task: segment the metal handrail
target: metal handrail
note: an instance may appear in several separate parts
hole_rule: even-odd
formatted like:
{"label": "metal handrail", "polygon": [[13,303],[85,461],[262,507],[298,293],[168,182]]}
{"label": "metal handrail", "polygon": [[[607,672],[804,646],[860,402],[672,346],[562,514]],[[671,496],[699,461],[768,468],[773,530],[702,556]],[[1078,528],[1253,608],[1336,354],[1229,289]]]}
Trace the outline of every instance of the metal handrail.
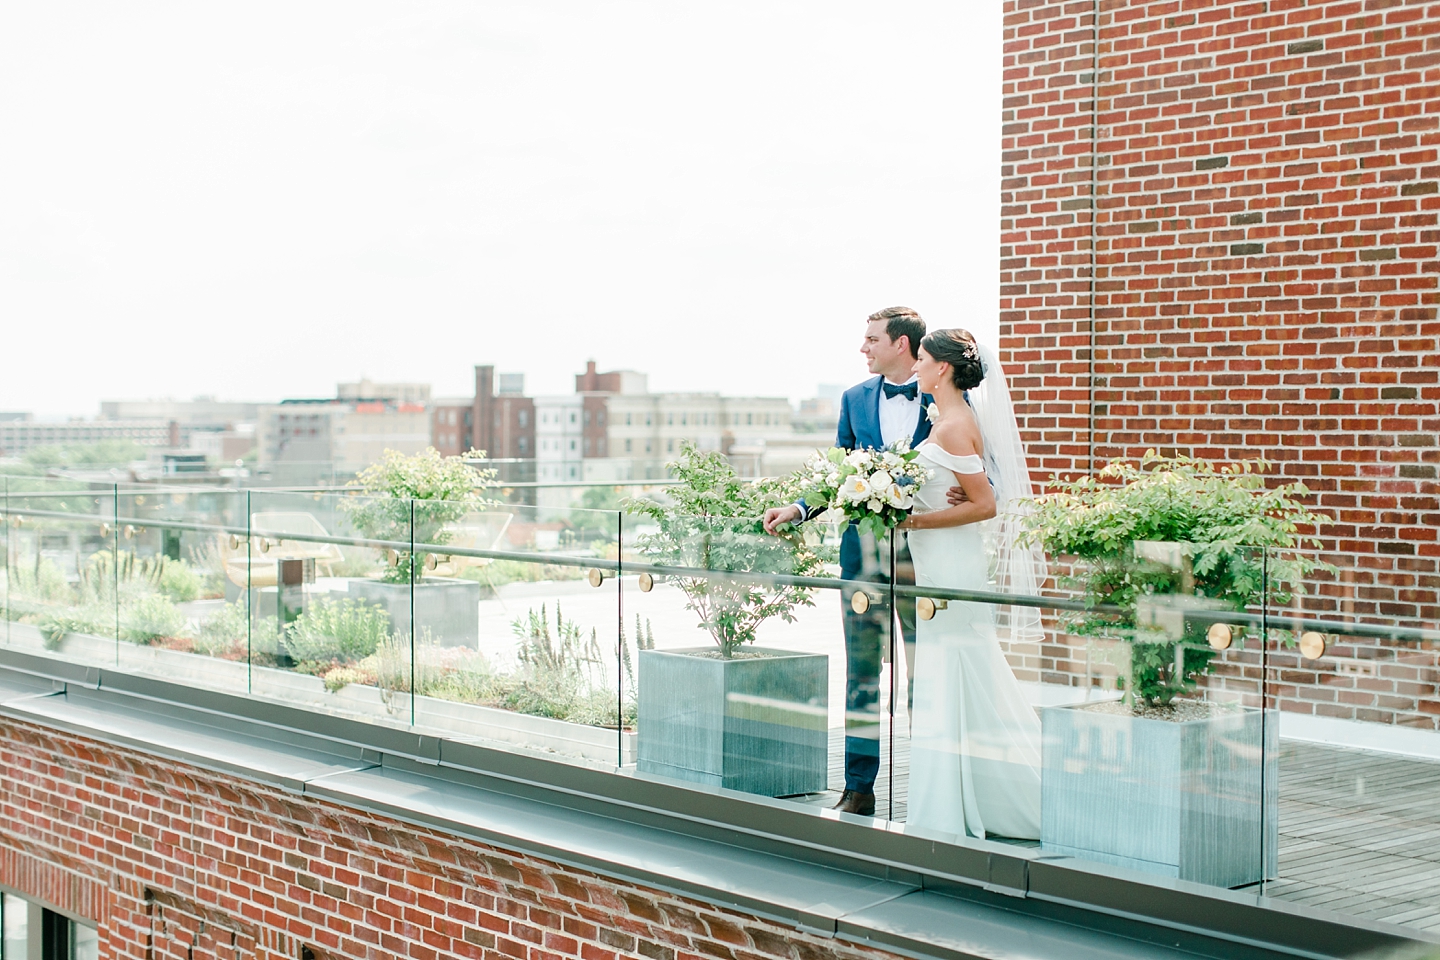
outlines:
{"label": "metal handrail", "polygon": [[[617,576],[642,574],[679,579],[718,578],[769,585],[831,590],[851,587],[871,593],[892,590],[896,596],[1015,606],[1072,612],[1121,613],[1123,608],[1091,605],[1082,600],[987,591],[893,584],[880,581],[722,570],[645,563],[631,560],[577,556],[573,554],[502,550],[306,533],[264,533],[241,526],[139,517],[108,517],[52,511],[13,509],[7,504],[0,506],[0,515],[32,517],[136,527],[230,534],[239,537],[392,550],[401,553],[432,554],[596,569]],[[1269,623],[1281,622],[1285,629],[1413,643],[1440,641],[1440,630],[1306,618],[1281,612],[1268,614]],[[1184,617],[1201,624],[1220,623],[1261,627],[1268,619],[1259,614],[1228,610],[1188,610]]]}

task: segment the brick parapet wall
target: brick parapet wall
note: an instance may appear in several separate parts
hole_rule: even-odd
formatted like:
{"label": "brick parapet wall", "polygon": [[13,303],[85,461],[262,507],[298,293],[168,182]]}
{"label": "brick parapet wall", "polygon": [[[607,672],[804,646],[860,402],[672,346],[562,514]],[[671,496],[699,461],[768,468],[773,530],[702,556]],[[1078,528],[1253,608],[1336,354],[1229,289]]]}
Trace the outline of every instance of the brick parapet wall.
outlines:
{"label": "brick parapet wall", "polygon": [[829,960],[878,960],[894,954],[804,932],[792,927],[315,799],[5,718],[0,731],[0,883],[100,926],[102,958],[301,958],[305,951],[317,958],[461,957],[532,960]]}
{"label": "brick parapet wall", "polygon": [[[1261,457],[1274,464],[1273,482],[1303,481],[1330,522],[1320,530],[1323,558],[1339,568],[1333,581],[1317,583],[1305,607],[1327,614],[1433,627],[1440,612],[1440,503],[1437,499],[1440,421],[1440,290],[1440,4],[1409,0],[1354,2],[1194,0],[1167,2],[1012,0],[1005,5],[1000,343],[1037,480],[1090,471],[1114,457],[1137,457],[1150,448],[1228,461]],[[1341,657],[1271,673],[1282,709],[1434,727],[1440,712],[1435,649],[1347,642]],[[1044,665],[1059,677],[1081,674],[1076,645],[1059,638]],[[1243,689],[1245,651],[1234,651],[1219,673]]]}

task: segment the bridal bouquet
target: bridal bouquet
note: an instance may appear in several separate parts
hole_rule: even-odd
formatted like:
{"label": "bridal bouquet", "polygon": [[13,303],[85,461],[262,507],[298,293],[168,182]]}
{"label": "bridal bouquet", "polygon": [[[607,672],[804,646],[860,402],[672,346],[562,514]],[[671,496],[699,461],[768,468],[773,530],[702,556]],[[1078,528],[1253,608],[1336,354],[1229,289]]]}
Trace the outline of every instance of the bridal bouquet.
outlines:
{"label": "bridal bouquet", "polygon": [[812,456],[801,470],[800,478],[806,502],[842,512],[847,520],[856,522],[861,533],[868,533],[877,538],[904,521],[912,507],[915,486],[928,478],[930,471],[915,461],[917,455],[905,442],[884,450],[862,449],[851,451],[836,447]]}

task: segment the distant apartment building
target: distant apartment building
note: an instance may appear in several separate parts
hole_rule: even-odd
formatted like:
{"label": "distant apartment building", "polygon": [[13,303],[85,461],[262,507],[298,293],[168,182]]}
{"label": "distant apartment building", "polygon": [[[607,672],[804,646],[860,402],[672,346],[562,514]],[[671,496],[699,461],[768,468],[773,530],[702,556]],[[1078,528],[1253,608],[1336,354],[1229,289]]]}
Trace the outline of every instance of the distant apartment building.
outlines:
{"label": "distant apartment building", "polygon": [[581,394],[535,397],[537,479],[542,482],[570,481],[583,479],[585,452],[584,398]]}
{"label": "distant apartment building", "polygon": [[524,375],[519,373],[500,373],[497,378],[493,365],[475,365],[475,394],[469,398],[448,398],[432,402],[431,445],[444,455],[457,455],[473,449],[483,450],[490,459],[533,459],[536,454],[536,414],[534,400],[524,395]]}
{"label": "distant apartment building", "polygon": [[61,422],[26,420],[0,420],[0,456],[14,458],[23,456],[31,450],[39,447],[84,445],[116,440],[128,440],[144,446],[170,446],[172,431],[168,420],[73,420]]}
{"label": "distant apartment building", "polygon": [[501,374],[497,379],[492,365],[477,365],[475,369],[474,428],[473,447],[486,452],[490,459],[531,459],[535,457],[536,432],[534,399],[524,396],[523,374]]}
{"label": "distant apartment building", "polygon": [[430,405],[431,445],[444,456],[456,456],[472,450],[474,409],[474,397],[458,398],[436,398]]}
{"label": "distant apartment building", "polygon": [[430,388],[428,384],[381,384],[363,380],[357,383],[339,385],[335,399],[294,399],[261,406],[257,424],[258,464],[263,468],[281,464],[330,464],[340,474],[354,474],[380,459],[388,449],[407,454],[419,453],[431,444]]}
{"label": "distant apartment building", "polygon": [[202,396],[186,401],[163,399],[101,401],[101,420],[162,420],[170,426],[167,444],[171,448],[202,454],[209,460],[226,464],[246,456],[255,447],[255,425],[260,407],[260,403],[224,401]]}
{"label": "distant apartment building", "polygon": [[725,453],[743,474],[756,475],[766,469],[765,452],[770,445],[783,442],[793,435],[790,403],[784,398],[728,397],[715,393],[650,393],[646,375],[632,371],[599,372],[592,360],[584,373],[576,375],[576,396],[537,399],[544,432],[546,415],[564,411],[563,447],[552,447],[549,455],[566,464],[567,477],[575,473],[574,460],[586,461],[578,473],[586,479],[651,479],[665,476],[665,463],[677,456],[687,440],[703,450]]}

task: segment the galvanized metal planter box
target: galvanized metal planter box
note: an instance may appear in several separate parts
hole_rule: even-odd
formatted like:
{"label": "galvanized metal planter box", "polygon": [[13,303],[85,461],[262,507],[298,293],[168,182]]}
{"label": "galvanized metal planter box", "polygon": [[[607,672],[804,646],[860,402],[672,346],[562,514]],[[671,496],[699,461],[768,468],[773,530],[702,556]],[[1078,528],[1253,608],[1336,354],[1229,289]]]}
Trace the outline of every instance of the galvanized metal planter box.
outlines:
{"label": "galvanized metal planter box", "polygon": [[638,662],[638,771],[769,796],[785,796],[826,790],[828,737],[828,656],[748,647],[731,660],[718,659],[716,647],[640,651]]}
{"label": "galvanized metal planter box", "polygon": [[[481,585],[471,580],[437,578],[423,580],[414,585],[414,634],[423,641],[427,635],[432,642],[445,646],[478,646]],[[372,579],[356,579],[348,581],[348,596],[382,606],[388,611],[392,634],[405,637],[411,630],[411,586],[407,584],[394,584]]]}
{"label": "galvanized metal planter box", "polygon": [[1262,716],[1259,708],[1221,707],[1208,718],[1178,722],[1099,712],[1082,704],[1045,708],[1043,715],[1042,847],[1051,852],[1223,887],[1236,887],[1275,877],[1278,871],[1278,716],[1272,711],[1264,721],[1266,745],[1262,751]]}

